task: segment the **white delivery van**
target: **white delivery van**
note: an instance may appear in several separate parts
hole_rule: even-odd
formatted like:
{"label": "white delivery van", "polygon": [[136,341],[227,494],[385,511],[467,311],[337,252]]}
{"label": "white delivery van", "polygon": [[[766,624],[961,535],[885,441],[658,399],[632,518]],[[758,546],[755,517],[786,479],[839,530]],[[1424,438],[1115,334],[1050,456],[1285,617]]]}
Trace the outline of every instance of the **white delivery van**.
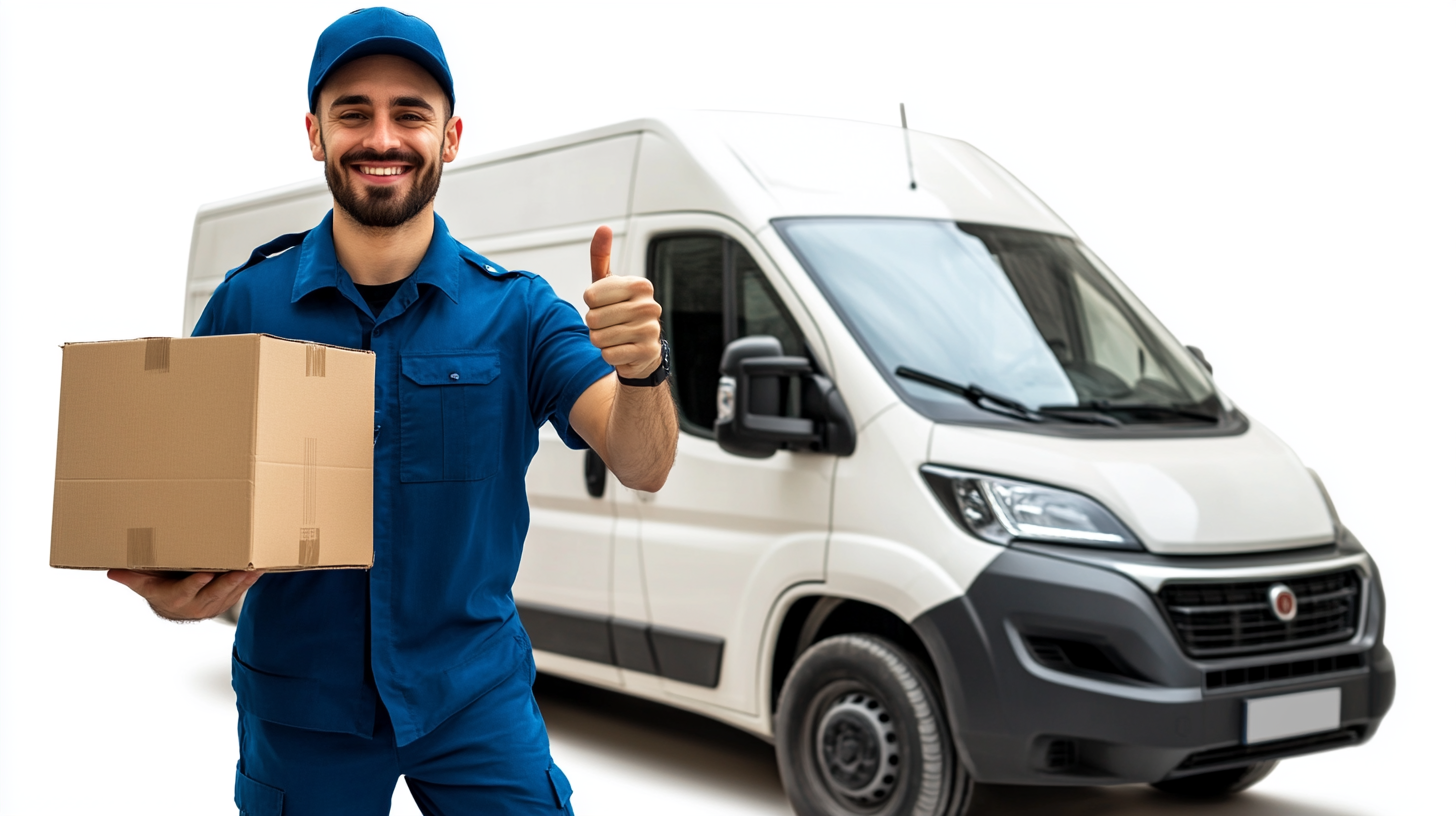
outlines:
{"label": "white delivery van", "polygon": [[[652,279],[661,304],[683,434],[675,467],[660,493],[636,493],[609,477],[594,454],[568,450],[548,427],[527,479],[533,520],[514,593],[542,671],[699,712],[775,741],[787,794],[799,814],[956,814],[966,809],[972,782],[1077,785],[1147,782],[1174,793],[1211,796],[1252,785],[1279,759],[1368,741],[1394,699],[1393,661],[1382,644],[1383,598],[1376,564],[1340,522],[1319,481],[1284,444],[1220,393],[1200,352],[1182,346],[1056,215],[1003,169],[962,141],[868,124],[777,115],[702,113],[630,122],[457,163],[447,169],[437,205],[455,236],[501,265],[538,272],[572,303],[589,284],[588,241],[598,223],[616,230],[614,270]],[[202,208],[196,221],[185,311],[189,331],[222,274],[274,235],[313,227],[330,204],[322,181]]]}

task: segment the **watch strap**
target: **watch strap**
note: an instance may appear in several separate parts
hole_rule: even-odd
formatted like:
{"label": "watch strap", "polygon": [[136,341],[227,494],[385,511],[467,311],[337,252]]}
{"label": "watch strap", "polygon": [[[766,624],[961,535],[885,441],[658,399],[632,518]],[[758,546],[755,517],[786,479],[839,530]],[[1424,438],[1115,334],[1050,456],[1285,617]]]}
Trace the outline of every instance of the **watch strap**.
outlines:
{"label": "watch strap", "polygon": [[661,357],[659,365],[649,376],[641,378],[625,378],[618,372],[618,379],[621,384],[634,387],[654,387],[662,383],[670,376],[670,356],[668,342],[664,339],[660,339],[661,347]]}

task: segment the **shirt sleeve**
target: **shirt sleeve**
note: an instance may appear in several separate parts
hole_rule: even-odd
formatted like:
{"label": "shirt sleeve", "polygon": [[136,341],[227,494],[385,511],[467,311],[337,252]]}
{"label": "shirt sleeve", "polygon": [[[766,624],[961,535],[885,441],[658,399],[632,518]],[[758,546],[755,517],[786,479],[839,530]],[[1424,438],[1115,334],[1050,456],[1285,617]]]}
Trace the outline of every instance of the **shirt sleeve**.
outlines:
{"label": "shirt sleeve", "polygon": [[191,336],[196,337],[213,336],[227,333],[221,329],[222,315],[225,308],[224,303],[227,299],[227,282],[223,281],[214,291],[192,331]]}
{"label": "shirt sleeve", "polygon": [[538,426],[550,420],[561,440],[571,449],[584,449],[589,446],[570,426],[569,415],[580,395],[592,384],[613,371],[590,341],[588,331],[578,311],[555,293],[544,279],[536,277],[531,280],[531,330],[529,391],[532,414]]}
{"label": "shirt sleeve", "polygon": [[213,292],[213,296],[208,301],[197,321],[197,325],[192,326],[192,337],[213,337],[217,332],[217,294]]}

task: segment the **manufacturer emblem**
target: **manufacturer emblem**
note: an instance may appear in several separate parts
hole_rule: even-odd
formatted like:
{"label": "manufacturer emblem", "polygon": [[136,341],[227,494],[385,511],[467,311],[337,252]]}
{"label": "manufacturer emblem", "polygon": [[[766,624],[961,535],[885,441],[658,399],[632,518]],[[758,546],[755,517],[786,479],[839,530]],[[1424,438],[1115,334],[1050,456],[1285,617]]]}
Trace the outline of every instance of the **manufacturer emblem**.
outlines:
{"label": "manufacturer emblem", "polygon": [[1290,622],[1296,617],[1298,610],[1298,603],[1296,595],[1289,587],[1281,583],[1276,583],[1269,588],[1268,595],[1269,607],[1277,619],[1283,622]]}

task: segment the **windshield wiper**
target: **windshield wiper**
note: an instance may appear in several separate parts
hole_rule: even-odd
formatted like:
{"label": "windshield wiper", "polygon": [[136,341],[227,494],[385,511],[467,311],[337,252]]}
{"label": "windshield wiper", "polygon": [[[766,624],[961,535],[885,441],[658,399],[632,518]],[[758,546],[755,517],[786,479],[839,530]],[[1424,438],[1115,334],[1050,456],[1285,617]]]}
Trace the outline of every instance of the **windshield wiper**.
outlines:
{"label": "windshield wiper", "polygon": [[895,369],[895,375],[960,395],[977,407],[1028,421],[1039,422],[1044,420],[1038,413],[1016,400],[989,392],[974,385],[960,385],[905,366],[900,366]]}
{"label": "windshield wiper", "polygon": [[1100,424],[1115,427],[1120,427],[1125,424],[1116,418],[1091,408],[1076,408],[1071,411],[1067,411],[1065,406],[1042,406],[1036,410],[1040,414],[1071,422],[1078,422]]}
{"label": "windshield wiper", "polygon": [[1076,405],[1044,405],[1038,410],[1044,413],[1094,412],[1106,416],[1107,412],[1120,411],[1155,413],[1192,419],[1200,421],[1216,423],[1221,420],[1218,416],[1174,406],[1150,403],[1112,403],[1102,399]]}
{"label": "windshield wiper", "polygon": [[962,385],[904,366],[898,366],[894,372],[898,376],[960,395],[977,407],[1006,416],[1033,422],[1044,422],[1048,416],[1070,422],[1112,425],[1121,425],[1119,421],[1104,415],[1089,415],[1073,414],[1064,416],[1059,413],[1034,410],[1016,400],[987,391],[973,384]]}

